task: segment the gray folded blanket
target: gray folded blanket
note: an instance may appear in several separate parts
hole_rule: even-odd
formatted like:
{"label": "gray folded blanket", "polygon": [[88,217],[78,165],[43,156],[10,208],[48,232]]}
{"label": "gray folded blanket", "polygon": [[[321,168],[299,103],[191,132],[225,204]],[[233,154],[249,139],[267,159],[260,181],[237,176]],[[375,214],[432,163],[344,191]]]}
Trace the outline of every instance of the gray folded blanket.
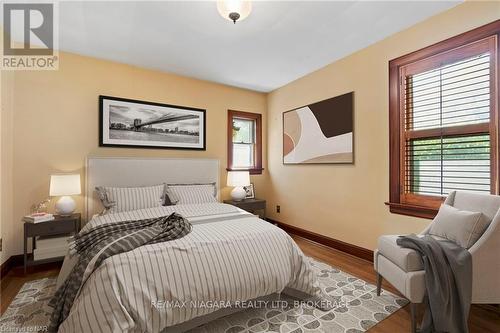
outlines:
{"label": "gray folded blanket", "polygon": [[191,232],[192,228],[191,224],[180,215],[174,213],[169,216],[133,221],[126,221],[101,225],[76,235],[70,245],[70,253],[78,255],[78,261],[65,281],[57,291],[49,303],[54,309],[51,316],[48,331],[56,332],[60,324],[67,318],[76,297],[86,280],[101,264],[104,260],[114,255],[130,251],[141,246],[181,238]]}
{"label": "gray folded blanket", "polygon": [[470,308],[472,291],[472,259],[469,252],[452,241],[438,241],[428,235],[420,238],[413,234],[406,236],[401,236],[396,240],[399,246],[415,250],[421,255],[425,272],[425,281],[427,292],[426,299],[427,307],[421,327],[420,332],[450,332],[455,333],[468,332],[468,326],[467,322]]}

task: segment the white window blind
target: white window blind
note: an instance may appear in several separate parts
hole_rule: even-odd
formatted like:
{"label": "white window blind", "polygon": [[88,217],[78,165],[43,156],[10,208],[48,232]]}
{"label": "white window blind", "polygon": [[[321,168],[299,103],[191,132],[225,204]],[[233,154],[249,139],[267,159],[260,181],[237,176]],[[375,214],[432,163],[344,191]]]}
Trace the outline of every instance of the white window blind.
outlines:
{"label": "white window blind", "polygon": [[404,78],[405,136],[404,162],[405,166],[404,179],[405,193],[443,196],[454,190],[463,190],[489,193],[491,189],[491,158],[490,135],[488,125],[490,121],[490,104],[492,89],[490,85],[490,53],[482,53],[452,63],[419,73],[408,75]]}

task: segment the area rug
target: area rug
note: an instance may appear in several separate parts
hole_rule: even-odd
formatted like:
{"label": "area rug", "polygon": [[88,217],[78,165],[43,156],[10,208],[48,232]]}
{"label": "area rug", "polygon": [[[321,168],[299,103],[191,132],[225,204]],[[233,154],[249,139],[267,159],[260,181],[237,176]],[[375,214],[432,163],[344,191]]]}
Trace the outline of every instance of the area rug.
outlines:
{"label": "area rug", "polygon": [[[407,304],[407,300],[384,290],[377,296],[375,286],[324,263],[311,259],[312,268],[318,273],[320,288],[339,304],[331,311],[321,311],[311,305],[283,295],[274,301],[266,302],[265,306],[253,307],[219,319],[191,330],[190,333],[249,333],[266,332],[289,333],[314,332],[329,333],[344,332],[349,333],[364,332],[396,311]],[[26,283],[0,319],[0,332],[30,332],[45,331],[50,316],[49,307],[46,305],[55,291],[56,279],[46,278]]]}

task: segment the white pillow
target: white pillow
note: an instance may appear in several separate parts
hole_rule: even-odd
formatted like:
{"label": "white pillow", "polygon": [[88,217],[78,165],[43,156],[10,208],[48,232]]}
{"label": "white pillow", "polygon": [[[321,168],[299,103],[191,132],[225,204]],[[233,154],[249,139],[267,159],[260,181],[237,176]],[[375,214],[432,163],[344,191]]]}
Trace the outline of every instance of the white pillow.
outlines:
{"label": "white pillow", "polygon": [[156,207],[160,207],[163,202],[163,198],[165,191],[165,184],[159,184],[159,185],[140,187],[100,187],[106,191],[107,199],[115,204],[107,210],[108,213],[115,213],[140,209]]}
{"label": "white pillow", "polygon": [[217,194],[217,190],[214,182],[207,184],[168,184],[166,191],[171,203],[175,205],[178,204],[199,204],[206,203],[217,202],[216,196]]}
{"label": "white pillow", "polygon": [[479,239],[490,223],[489,218],[480,212],[463,211],[449,205],[443,204],[440,208],[438,213],[432,223],[429,234],[445,238],[449,240],[453,241],[464,248],[469,248]]}

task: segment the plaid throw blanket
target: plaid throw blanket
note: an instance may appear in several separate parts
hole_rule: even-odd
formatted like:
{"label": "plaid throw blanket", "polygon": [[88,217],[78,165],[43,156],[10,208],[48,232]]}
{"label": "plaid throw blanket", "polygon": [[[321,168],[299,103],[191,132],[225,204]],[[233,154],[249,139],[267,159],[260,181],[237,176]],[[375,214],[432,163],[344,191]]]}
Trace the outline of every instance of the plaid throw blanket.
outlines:
{"label": "plaid throw blanket", "polygon": [[64,283],[56,292],[49,304],[54,310],[51,316],[48,332],[55,332],[68,315],[75,299],[86,280],[100,265],[105,259],[117,254],[127,252],[144,245],[157,243],[181,238],[191,232],[192,228],[191,224],[180,215],[174,213],[168,216],[135,221],[126,221],[101,225],[75,236],[70,245],[70,253],[78,255],[78,261]]}

